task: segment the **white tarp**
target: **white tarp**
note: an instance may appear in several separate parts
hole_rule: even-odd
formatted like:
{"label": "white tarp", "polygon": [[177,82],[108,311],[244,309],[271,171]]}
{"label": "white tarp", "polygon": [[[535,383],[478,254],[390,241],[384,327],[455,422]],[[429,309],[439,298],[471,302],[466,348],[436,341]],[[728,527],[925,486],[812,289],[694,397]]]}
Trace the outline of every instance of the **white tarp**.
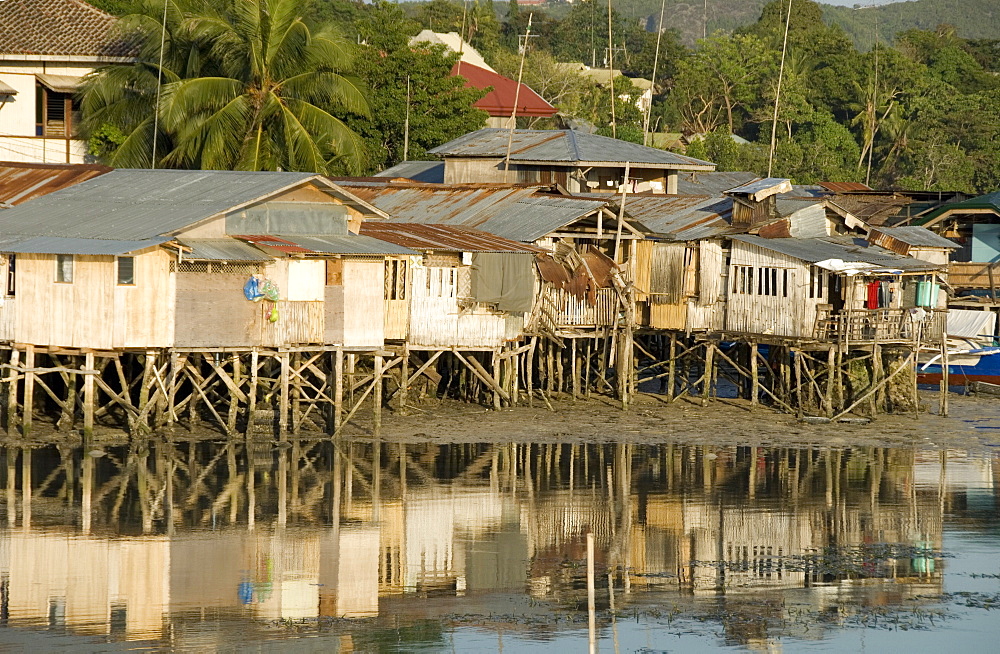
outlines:
{"label": "white tarp", "polygon": [[864,272],[869,272],[878,267],[873,264],[862,262],[847,262],[841,259],[834,258],[816,262],[814,265],[824,269],[850,276]]}
{"label": "white tarp", "polygon": [[947,333],[949,337],[964,338],[974,338],[978,336],[986,336],[991,337],[995,334],[996,315],[991,311],[950,309],[947,316]]}

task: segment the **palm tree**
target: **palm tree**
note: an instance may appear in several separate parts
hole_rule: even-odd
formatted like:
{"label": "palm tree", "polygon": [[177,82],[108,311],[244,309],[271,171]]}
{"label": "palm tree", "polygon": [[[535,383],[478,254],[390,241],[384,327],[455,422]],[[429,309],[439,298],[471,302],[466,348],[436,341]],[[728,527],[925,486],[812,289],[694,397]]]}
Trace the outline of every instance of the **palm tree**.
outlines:
{"label": "palm tree", "polygon": [[[157,165],[185,168],[330,172],[335,165],[349,171],[357,167],[363,145],[361,139],[337,117],[344,112],[367,116],[368,106],[359,81],[344,73],[353,66],[352,46],[329,27],[310,28],[298,14],[296,0],[230,0],[219,8],[210,0],[147,0],[140,12],[124,19],[123,28],[138,36],[137,64],[111,66],[98,70],[86,84],[83,93],[84,127],[92,132],[108,124],[122,132],[122,144],[106,158],[112,166],[145,166],[152,162],[152,140],[157,126]],[[162,68],[160,64],[160,38],[164,43]]]}

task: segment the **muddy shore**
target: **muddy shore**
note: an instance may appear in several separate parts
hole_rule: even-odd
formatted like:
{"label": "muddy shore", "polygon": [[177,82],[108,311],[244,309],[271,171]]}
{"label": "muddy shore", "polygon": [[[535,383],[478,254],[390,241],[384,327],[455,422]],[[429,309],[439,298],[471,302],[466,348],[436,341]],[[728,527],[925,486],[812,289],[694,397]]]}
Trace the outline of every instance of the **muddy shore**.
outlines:
{"label": "muddy shore", "polygon": [[[551,401],[551,410],[542,402],[494,411],[483,406],[448,400],[428,400],[412,408],[406,417],[388,409],[383,415],[382,440],[409,443],[478,443],[487,442],[590,443],[594,442],[677,443],[725,446],[742,445],[750,446],[917,447],[929,449],[985,450],[1000,447],[1000,398],[951,396],[949,417],[936,416],[937,393],[924,392],[921,397],[926,407],[920,415],[882,415],[869,424],[810,424],[763,406],[751,411],[748,401],[716,398],[703,408],[700,401],[684,398],[672,402],[658,394],[640,394],[626,412],[611,398],[597,396],[584,400],[559,399]],[[220,432],[204,429],[192,431],[180,426],[154,433],[151,438],[211,440],[226,439]],[[57,432],[48,426],[38,425],[28,442],[73,444],[80,441],[79,432]],[[370,417],[359,413],[344,432],[344,439],[371,440]],[[122,443],[130,440],[122,430],[99,428],[95,443]],[[24,437],[0,437],[0,443],[25,443]],[[323,433],[303,432],[300,439],[323,438]]]}

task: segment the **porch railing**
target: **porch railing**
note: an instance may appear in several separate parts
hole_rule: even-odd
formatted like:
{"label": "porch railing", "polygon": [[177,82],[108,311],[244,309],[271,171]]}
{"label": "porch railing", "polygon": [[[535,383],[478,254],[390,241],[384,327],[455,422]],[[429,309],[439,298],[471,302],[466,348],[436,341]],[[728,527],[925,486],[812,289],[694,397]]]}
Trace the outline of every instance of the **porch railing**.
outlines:
{"label": "porch railing", "polygon": [[614,288],[601,288],[596,291],[596,304],[592,306],[585,300],[580,300],[568,292],[547,286],[546,290],[547,300],[554,308],[553,321],[557,327],[572,326],[572,327],[583,326],[592,327],[616,325],[619,311],[619,301]]}
{"label": "porch railing", "polygon": [[906,309],[886,309],[873,310],[857,309],[842,311],[834,314],[827,310],[821,310],[817,316],[815,335],[818,340],[825,341],[858,343],[895,342],[913,343],[918,342],[931,342],[940,340],[946,325],[947,309],[933,309],[923,310],[923,314]]}

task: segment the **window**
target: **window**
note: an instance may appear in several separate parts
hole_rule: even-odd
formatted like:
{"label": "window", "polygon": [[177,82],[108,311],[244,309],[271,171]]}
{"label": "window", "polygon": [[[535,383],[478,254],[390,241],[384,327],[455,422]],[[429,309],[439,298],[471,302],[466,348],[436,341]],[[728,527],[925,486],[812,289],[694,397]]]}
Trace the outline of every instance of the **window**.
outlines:
{"label": "window", "polygon": [[58,137],[69,138],[73,132],[74,114],[73,98],[72,94],[53,91],[39,84],[36,88],[36,136]]}
{"label": "window", "polygon": [[788,269],[765,267],[756,268],[749,266],[738,266],[734,267],[733,284],[733,293],[775,297],[788,297],[790,275]]}
{"label": "window", "polygon": [[826,299],[829,280],[829,272],[817,266],[810,266],[810,280],[808,297],[811,299]]}
{"label": "window", "polygon": [[386,261],[385,268],[385,291],[384,296],[386,300],[402,300],[406,299],[406,261],[402,260],[393,260],[391,259]]}
{"label": "window", "polygon": [[55,281],[58,283],[73,283],[73,255],[56,255],[56,274]]}
{"label": "window", "polygon": [[117,257],[117,285],[135,285],[134,266],[135,258],[131,256],[126,257]]}
{"label": "window", "polygon": [[16,260],[16,255],[10,254],[7,258],[6,294],[9,297],[14,297],[16,294],[16,274],[15,270]]}

